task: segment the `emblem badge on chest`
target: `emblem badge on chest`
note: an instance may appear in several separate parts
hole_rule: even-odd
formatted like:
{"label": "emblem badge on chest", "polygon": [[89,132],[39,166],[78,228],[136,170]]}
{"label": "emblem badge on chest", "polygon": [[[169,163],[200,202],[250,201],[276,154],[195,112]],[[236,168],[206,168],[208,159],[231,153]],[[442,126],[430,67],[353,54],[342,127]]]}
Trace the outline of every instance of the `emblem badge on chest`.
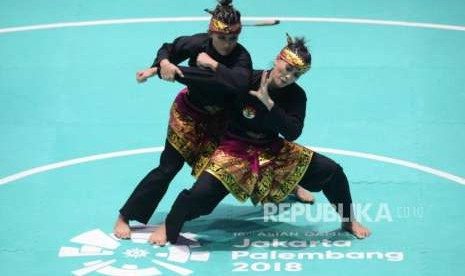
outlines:
{"label": "emblem badge on chest", "polygon": [[256,112],[255,108],[254,108],[251,106],[245,106],[242,111],[243,116],[248,119],[252,119],[256,116]]}

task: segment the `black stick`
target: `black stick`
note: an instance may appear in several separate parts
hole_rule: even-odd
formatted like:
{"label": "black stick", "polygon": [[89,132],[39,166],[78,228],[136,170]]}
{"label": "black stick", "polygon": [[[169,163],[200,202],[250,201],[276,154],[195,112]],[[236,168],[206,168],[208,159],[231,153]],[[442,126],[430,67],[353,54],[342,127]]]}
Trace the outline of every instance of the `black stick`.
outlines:
{"label": "black stick", "polygon": [[276,25],[280,23],[280,20],[275,19],[273,20],[267,20],[251,22],[242,23],[242,26],[246,26],[248,27],[253,26],[257,27],[260,26],[271,26]]}

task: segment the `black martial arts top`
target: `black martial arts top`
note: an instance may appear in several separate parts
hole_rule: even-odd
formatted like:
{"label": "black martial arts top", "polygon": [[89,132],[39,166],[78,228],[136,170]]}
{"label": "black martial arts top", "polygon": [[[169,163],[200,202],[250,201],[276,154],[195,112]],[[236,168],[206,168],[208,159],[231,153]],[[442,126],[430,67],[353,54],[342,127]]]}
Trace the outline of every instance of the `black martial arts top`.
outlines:
{"label": "black martial arts top", "polygon": [[[220,55],[214,48],[211,39],[207,33],[201,33],[196,35],[179,37],[171,43],[164,43],[158,52],[152,67],[159,67],[160,60],[167,59],[172,63],[176,65],[188,59],[188,63],[190,67],[178,66],[184,74],[185,78],[175,76],[177,81],[186,85],[189,90],[188,98],[191,103],[198,107],[203,108],[209,106],[213,106],[224,107],[232,102],[229,95],[248,90],[252,71],[252,63],[250,55],[244,47],[238,43],[234,49],[229,55],[225,56]],[[196,61],[197,57],[202,52],[204,52],[219,63],[216,72],[207,69],[196,67]]]}
{"label": "black martial arts top", "polygon": [[[258,98],[248,93],[242,93],[235,100],[232,111],[232,119],[229,125],[228,131],[235,137],[250,141],[253,143],[266,143],[274,140],[281,136],[287,140],[292,141],[298,138],[302,132],[306,110],[306,95],[304,90],[296,83],[292,83],[286,87],[274,90],[269,89],[269,94],[275,105],[269,111],[266,107]],[[250,90],[258,90],[261,81],[262,71],[254,70],[252,76],[252,81],[250,86]]]}

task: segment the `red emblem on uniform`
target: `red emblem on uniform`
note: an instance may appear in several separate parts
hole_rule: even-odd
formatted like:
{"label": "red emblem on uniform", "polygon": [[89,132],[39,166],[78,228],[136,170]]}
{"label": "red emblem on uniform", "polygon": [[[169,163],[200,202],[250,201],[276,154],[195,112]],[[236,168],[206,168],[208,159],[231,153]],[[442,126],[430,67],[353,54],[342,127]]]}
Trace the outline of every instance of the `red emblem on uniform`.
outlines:
{"label": "red emblem on uniform", "polygon": [[245,106],[243,109],[242,113],[244,117],[246,117],[248,119],[253,119],[256,115],[256,110],[251,106]]}

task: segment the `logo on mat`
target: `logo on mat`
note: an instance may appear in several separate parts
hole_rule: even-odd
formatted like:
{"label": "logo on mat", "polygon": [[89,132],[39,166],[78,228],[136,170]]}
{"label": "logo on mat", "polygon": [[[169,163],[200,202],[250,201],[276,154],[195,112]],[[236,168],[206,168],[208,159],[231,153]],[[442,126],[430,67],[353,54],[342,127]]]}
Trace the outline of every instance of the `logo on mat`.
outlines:
{"label": "logo on mat", "polygon": [[[195,272],[185,266],[191,262],[207,262],[211,254],[207,251],[199,251],[200,245],[196,240],[195,234],[189,233],[183,233],[182,236],[188,241],[186,245],[169,245],[161,247],[147,243],[148,238],[152,231],[138,232],[131,233],[131,240],[125,241],[119,240],[111,234],[107,234],[99,229],[94,229],[75,236],[70,241],[75,246],[64,246],[60,248],[58,256],[62,258],[85,258],[86,261],[82,263],[82,267],[78,268],[71,273],[75,275],[79,276],[88,275],[133,276],[144,276],[161,275],[164,273],[183,275],[189,275]],[[89,257],[95,257],[95,259],[89,261]]]}

